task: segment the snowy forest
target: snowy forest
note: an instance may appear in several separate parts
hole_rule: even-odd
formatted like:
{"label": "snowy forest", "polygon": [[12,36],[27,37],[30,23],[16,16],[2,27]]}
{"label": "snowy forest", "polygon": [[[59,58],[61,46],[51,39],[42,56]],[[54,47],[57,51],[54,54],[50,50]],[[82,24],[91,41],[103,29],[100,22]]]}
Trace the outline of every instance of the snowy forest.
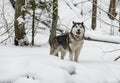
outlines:
{"label": "snowy forest", "polygon": [[[0,0],[0,83],[120,83],[120,0]],[[69,53],[67,53],[64,60],[62,60],[58,57],[50,55],[51,42],[54,38],[56,36],[68,33],[70,33],[71,29],[73,25],[73,22],[83,22],[84,24],[85,32],[83,40],[84,40],[83,46],[79,55],[78,61],[77,63],[73,61],[69,61]]]}

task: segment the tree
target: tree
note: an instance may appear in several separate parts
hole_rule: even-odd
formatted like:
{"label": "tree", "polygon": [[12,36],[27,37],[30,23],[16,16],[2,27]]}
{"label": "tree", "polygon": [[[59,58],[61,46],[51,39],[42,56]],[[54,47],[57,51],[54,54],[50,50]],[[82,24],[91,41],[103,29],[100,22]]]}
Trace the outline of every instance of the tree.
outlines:
{"label": "tree", "polygon": [[53,0],[53,9],[52,22],[52,26],[50,31],[49,42],[49,43],[51,47],[51,42],[56,35],[56,31],[58,18],[58,0]]}
{"label": "tree", "polygon": [[17,45],[28,45],[28,41],[26,37],[25,28],[25,21],[24,23],[25,19],[25,8],[24,10],[25,4],[25,0],[20,1],[22,0],[16,0],[15,7],[15,18],[14,25],[15,33],[15,37],[14,44]]}
{"label": "tree", "polygon": [[109,10],[108,13],[108,17],[112,20],[114,20],[117,14],[116,11],[116,0],[110,0]]}
{"label": "tree", "polygon": [[[120,8],[119,10],[119,22],[120,20]],[[119,23],[119,33],[120,31],[120,21]],[[119,3],[120,3],[120,2],[119,1]]]}
{"label": "tree", "polygon": [[35,27],[34,25],[35,23],[35,10],[37,5],[35,4],[35,0],[31,0],[30,3],[30,4],[32,7],[31,8],[33,12],[32,17],[32,45],[34,45],[34,39],[35,29],[34,31]]}
{"label": "tree", "polygon": [[97,10],[97,0],[93,0],[92,13],[92,21],[91,28],[94,30],[96,27],[96,22]]}
{"label": "tree", "polygon": [[[111,24],[112,24],[112,22],[115,18],[117,14],[116,11],[116,0],[110,0],[109,11],[108,12],[108,16],[111,20]],[[111,35],[114,35],[114,28],[111,26]]]}

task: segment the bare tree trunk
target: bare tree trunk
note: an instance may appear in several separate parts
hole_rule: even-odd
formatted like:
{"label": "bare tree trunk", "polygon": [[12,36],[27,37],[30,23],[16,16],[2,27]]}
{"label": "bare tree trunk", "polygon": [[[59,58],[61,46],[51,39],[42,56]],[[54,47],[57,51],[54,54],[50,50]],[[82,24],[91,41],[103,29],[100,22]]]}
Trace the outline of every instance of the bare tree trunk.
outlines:
{"label": "bare tree trunk", "polygon": [[32,27],[32,44],[34,47],[34,36],[35,32],[34,28],[34,24],[35,20],[34,22],[35,16],[35,10],[33,10],[33,14]]}
{"label": "bare tree trunk", "polygon": [[31,2],[30,2],[32,6],[33,13],[32,17],[33,15],[32,24],[32,44],[34,47],[34,40],[35,28],[34,30],[35,26],[34,27],[35,19],[35,11],[36,7],[35,0],[31,0]]}
{"label": "bare tree trunk", "polygon": [[27,45],[28,43],[27,39],[26,41],[25,38],[26,35],[25,30],[25,23],[24,22],[25,18],[24,15],[25,17],[25,12],[23,8],[23,7],[25,4],[25,0],[20,1],[22,0],[16,0],[15,9],[15,19],[14,23],[15,33],[15,42],[14,40],[16,46],[17,45]]}
{"label": "bare tree trunk", "polygon": [[91,27],[94,31],[96,27],[96,23],[97,11],[97,0],[93,0],[92,13],[92,22]]}
{"label": "bare tree trunk", "polygon": [[[109,11],[108,10],[108,15],[111,20],[112,20],[116,19],[113,17],[116,17],[117,13],[116,12],[116,0],[110,0]],[[112,15],[112,16],[111,17],[111,15]]]}
{"label": "bare tree trunk", "polygon": [[[111,23],[113,19],[114,20],[117,14],[116,11],[116,0],[110,0],[109,11],[108,12],[108,16],[111,20]],[[114,29],[111,25],[111,35],[114,35]]]}
{"label": "bare tree trunk", "polygon": [[51,42],[56,35],[56,31],[58,18],[58,0],[53,0],[53,15],[52,26],[50,32],[49,43],[51,47]]}
{"label": "bare tree trunk", "polygon": [[[119,22],[120,20],[120,9],[119,11]],[[120,31],[120,21],[119,23],[119,33]]]}

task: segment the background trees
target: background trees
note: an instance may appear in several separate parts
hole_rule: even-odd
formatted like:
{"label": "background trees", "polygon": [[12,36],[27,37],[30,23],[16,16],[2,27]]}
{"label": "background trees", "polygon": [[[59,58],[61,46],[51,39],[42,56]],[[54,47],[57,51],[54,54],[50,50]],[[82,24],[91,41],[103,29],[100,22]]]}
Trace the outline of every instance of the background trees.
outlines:
{"label": "background trees", "polygon": [[[96,31],[97,29],[95,28],[100,28],[104,29],[108,28],[112,28],[111,30],[115,29],[114,31],[116,32],[116,27],[120,32],[120,23],[119,18],[120,20],[120,15],[117,8],[116,7],[118,4],[119,0],[111,0],[104,3],[105,0],[98,1],[98,0],[85,1],[79,0],[70,1],[66,0],[62,1],[59,0],[24,0],[21,2],[18,0],[9,0],[11,3],[15,11],[15,15],[13,19],[14,20],[16,21],[9,23],[5,15],[4,10],[3,12],[4,7],[0,7],[0,12],[2,9],[2,12],[4,13],[0,14],[4,21],[3,25],[2,22],[0,20],[0,28],[1,32],[0,37],[7,34],[9,36],[5,38],[5,39],[1,41],[1,43],[5,42],[11,38],[11,41],[14,41],[14,44],[17,45],[27,45],[27,44],[31,45],[35,45],[36,37],[37,36],[42,33],[46,30],[50,30],[49,31],[47,34],[49,34],[49,36],[48,40],[50,44],[50,42],[56,34],[57,31],[59,34],[67,32],[69,32],[69,27],[71,27],[72,19],[73,21],[76,13],[78,19],[85,21],[86,23],[85,22],[86,27]],[[60,10],[60,15],[58,15],[58,9],[60,8],[61,11],[61,6],[58,7],[58,1],[61,3],[62,2],[66,3],[64,4],[61,5],[66,5],[67,6],[63,6],[68,10],[69,9],[68,15],[65,15],[66,17],[61,19],[61,17],[64,17],[64,15],[62,16],[61,16],[63,12],[63,15],[65,11],[61,12]],[[103,34],[108,34],[108,32],[103,30],[105,33]],[[89,24],[87,20],[91,20],[89,22]],[[5,31],[2,31],[2,29],[5,29]],[[102,8],[104,6],[107,8]],[[4,0],[0,0],[3,1],[4,3]],[[87,5],[83,5],[86,4],[87,2]],[[3,26],[4,23],[5,27]],[[105,19],[103,18],[104,16],[105,18]],[[117,31],[116,35],[118,33]],[[29,38],[29,43],[28,41]],[[72,14],[71,12],[72,10]],[[15,38],[14,36],[15,34]]]}
{"label": "background trees", "polygon": [[[20,0],[15,0],[17,1],[11,0],[10,1],[12,5],[14,9],[15,7],[15,19],[14,23],[15,35],[15,45],[28,45],[29,42],[28,41],[27,36],[26,38],[27,35],[28,34],[32,34],[31,37],[30,45],[34,45],[34,39],[37,29],[39,29],[50,28],[51,24],[51,5],[52,7],[51,3],[53,3],[49,0],[50,1],[43,0],[45,1],[37,0],[26,0],[25,2],[25,0],[21,2]],[[37,13],[34,11],[39,10],[40,12],[37,11]],[[38,25],[42,25],[43,26],[40,26]],[[26,30],[27,32],[27,33],[26,35]],[[41,27],[44,26],[46,27]]]}

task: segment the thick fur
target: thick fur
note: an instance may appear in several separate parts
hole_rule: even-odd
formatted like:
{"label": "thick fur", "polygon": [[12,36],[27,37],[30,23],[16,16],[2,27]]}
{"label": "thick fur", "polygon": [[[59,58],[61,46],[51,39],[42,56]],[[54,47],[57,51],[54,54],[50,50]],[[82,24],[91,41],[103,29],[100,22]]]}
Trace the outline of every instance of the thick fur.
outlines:
{"label": "thick fur", "polygon": [[67,51],[69,52],[69,59],[70,61],[74,61],[78,62],[78,58],[82,47],[83,45],[84,39],[83,41],[85,31],[83,22],[81,23],[77,22],[73,22],[73,25],[70,33],[65,33],[67,34],[57,36],[53,39],[51,47],[50,52],[51,55],[55,55],[58,56],[58,52],[61,52],[61,59],[64,59],[65,56]]}

